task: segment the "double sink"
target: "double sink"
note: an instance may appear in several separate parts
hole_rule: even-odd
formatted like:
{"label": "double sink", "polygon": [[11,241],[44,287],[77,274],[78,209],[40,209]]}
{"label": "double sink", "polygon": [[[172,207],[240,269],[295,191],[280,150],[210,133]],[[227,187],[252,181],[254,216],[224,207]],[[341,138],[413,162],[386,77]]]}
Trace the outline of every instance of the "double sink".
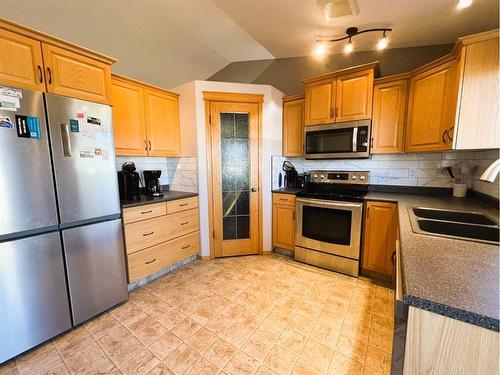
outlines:
{"label": "double sink", "polygon": [[494,219],[481,213],[448,210],[420,207],[410,207],[409,211],[412,228],[415,233],[428,234],[457,239],[495,244],[499,244],[499,236],[500,230],[498,226],[498,222]]}

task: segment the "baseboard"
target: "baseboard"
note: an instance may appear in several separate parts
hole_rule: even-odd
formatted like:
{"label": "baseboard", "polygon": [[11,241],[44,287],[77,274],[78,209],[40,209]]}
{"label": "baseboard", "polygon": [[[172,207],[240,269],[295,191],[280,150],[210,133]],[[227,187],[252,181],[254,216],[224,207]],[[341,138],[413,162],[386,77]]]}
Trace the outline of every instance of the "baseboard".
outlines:
{"label": "baseboard", "polygon": [[199,260],[206,261],[211,259],[209,255],[208,256],[204,256],[197,254],[196,257]]}
{"label": "baseboard", "polygon": [[271,250],[269,251],[263,251],[259,254],[262,255],[270,255],[274,252]]}

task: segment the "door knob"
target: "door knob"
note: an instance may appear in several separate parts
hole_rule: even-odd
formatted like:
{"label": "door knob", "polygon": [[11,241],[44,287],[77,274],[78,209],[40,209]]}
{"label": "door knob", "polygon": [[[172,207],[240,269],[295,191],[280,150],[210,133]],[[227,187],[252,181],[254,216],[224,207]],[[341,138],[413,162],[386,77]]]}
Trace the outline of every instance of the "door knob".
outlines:
{"label": "door knob", "polygon": [[258,190],[256,188],[252,188],[251,190],[252,192],[256,192]]}

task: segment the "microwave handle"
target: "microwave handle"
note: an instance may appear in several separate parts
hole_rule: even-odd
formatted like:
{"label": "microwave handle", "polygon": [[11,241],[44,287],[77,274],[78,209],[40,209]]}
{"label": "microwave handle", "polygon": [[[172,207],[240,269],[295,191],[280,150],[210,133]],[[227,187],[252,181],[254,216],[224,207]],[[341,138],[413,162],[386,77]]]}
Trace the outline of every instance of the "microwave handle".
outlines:
{"label": "microwave handle", "polygon": [[354,127],[353,129],[352,144],[352,150],[353,152],[357,152],[357,147],[358,131],[358,127]]}

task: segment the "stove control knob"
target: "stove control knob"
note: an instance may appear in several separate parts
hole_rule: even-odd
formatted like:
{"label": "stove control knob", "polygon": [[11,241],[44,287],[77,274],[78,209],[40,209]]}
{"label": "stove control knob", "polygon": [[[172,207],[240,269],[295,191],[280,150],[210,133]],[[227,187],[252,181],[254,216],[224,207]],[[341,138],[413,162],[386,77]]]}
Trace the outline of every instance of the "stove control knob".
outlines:
{"label": "stove control knob", "polygon": [[323,179],[326,177],[324,175],[320,175],[320,178]]}
{"label": "stove control knob", "polygon": [[313,177],[316,178],[319,176],[315,174],[314,173]]}
{"label": "stove control knob", "polygon": [[362,175],[360,176],[360,180],[365,180],[366,178],[366,176]]}
{"label": "stove control knob", "polygon": [[355,175],[353,175],[352,178],[352,180],[357,180],[357,176]]}

